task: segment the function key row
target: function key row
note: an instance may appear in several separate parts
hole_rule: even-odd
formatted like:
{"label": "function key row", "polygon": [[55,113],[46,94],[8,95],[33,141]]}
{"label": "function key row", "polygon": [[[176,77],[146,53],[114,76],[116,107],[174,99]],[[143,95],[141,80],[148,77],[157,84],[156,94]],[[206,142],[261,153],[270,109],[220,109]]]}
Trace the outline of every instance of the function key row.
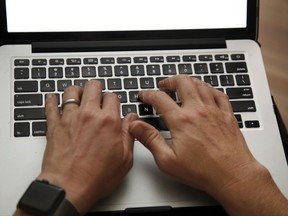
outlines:
{"label": "function key row", "polygon": [[[214,61],[212,60],[221,61],[229,61],[229,55],[227,54],[218,54],[213,57],[213,55],[199,55],[198,57],[195,55],[186,55],[182,56],[182,62],[192,62],[201,61]],[[52,58],[48,60],[46,59],[35,59],[31,60],[32,66],[44,66],[49,64],[50,65],[64,65],[65,61],[63,58]],[[115,64],[116,60],[118,64],[129,64],[133,62],[131,57],[117,57],[115,62],[115,57],[104,57],[100,59],[100,64]],[[67,65],[82,65],[82,58],[69,58],[65,60]],[[13,61],[15,66],[30,66],[30,59],[17,59]],[[161,63],[165,62],[164,56],[150,56],[149,61],[152,63]],[[98,58],[84,58],[83,63],[88,65],[95,64],[99,64]],[[241,61],[245,60],[245,54],[232,54],[230,57],[231,60]],[[166,56],[166,62],[181,62],[181,56]],[[148,57],[134,57],[133,60],[134,63],[148,63],[148,59]]]}

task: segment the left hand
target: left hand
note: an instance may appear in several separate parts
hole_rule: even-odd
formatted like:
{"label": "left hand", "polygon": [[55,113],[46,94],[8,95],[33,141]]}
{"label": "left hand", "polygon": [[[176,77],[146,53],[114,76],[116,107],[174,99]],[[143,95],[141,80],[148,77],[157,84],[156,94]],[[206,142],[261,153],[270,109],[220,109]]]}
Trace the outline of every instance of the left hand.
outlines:
{"label": "left hand", "polygon": [[68,87],[65,91],[63,97],[63,101],[71,98],[81,101],[80,105],[74,103],[70,103],[64,106],[62,116],[59,112],[57,104],[57,98],[53,95],[48,95],[46,101],[47,135],[47,144],[44,156],[41,173],[37,178],[41,180],[47,180],[52,184],[59,186],[65,189],[67,198],[78,210],[82,215],[86,212],[100,199],[110,194],[120,183],[123,178],[131,168],[133,163],[133,145],[134,139],[129,135],[128,130],[129,122],[137,119],[137,115],[133,114],[129,114],[122,121],[120,117],[120,102],[116,95],[111,93],[107,93],[102,97],[102,90],[101,83],[97,81],[90,81],[86,83],[84,90],[79,87],[75,86]]}

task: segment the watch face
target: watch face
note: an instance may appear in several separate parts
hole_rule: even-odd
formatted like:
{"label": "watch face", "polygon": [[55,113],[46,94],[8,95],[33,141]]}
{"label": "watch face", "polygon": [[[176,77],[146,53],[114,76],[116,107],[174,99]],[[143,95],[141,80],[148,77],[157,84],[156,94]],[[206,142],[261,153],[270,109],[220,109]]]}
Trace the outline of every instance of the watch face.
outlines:
{"label": "watch face", "polygon": [[19,202],[18,207],[19,208],[25,211],[30,212],[37,213],[38,215],[42,215],[54,212],[63,200],[65,197],[65,192],[63,189],[43,181],[33,181],[22,197]]}

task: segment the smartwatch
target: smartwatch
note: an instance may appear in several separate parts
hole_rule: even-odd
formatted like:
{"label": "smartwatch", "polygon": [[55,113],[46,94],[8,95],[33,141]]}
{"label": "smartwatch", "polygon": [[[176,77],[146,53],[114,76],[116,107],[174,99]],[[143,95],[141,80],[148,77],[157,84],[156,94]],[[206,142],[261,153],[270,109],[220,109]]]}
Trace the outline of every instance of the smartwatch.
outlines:
{"label": "smartwatch", "polygon": [[57,186],[49,184],[49,182],[45,180],[41,181],[35,179],[30,185],[24,194],[21,198],[16,208],[18,208],[27,213],[33,214],[41,216],[80,216],[79,212],[76,209],[65,197],[66,193],[63,189]]}

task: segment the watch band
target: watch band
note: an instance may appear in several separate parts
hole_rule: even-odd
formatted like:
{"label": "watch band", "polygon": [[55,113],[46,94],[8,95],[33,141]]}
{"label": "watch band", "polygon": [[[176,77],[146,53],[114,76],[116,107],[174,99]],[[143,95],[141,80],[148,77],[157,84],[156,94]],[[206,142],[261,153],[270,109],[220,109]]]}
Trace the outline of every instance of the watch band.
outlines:
{"label": "watch band", "polygon": [[80,213],[78,211],[70,201],[65,198],[59,206],[55,213],[54,212],[53,216],[80,216]]}

